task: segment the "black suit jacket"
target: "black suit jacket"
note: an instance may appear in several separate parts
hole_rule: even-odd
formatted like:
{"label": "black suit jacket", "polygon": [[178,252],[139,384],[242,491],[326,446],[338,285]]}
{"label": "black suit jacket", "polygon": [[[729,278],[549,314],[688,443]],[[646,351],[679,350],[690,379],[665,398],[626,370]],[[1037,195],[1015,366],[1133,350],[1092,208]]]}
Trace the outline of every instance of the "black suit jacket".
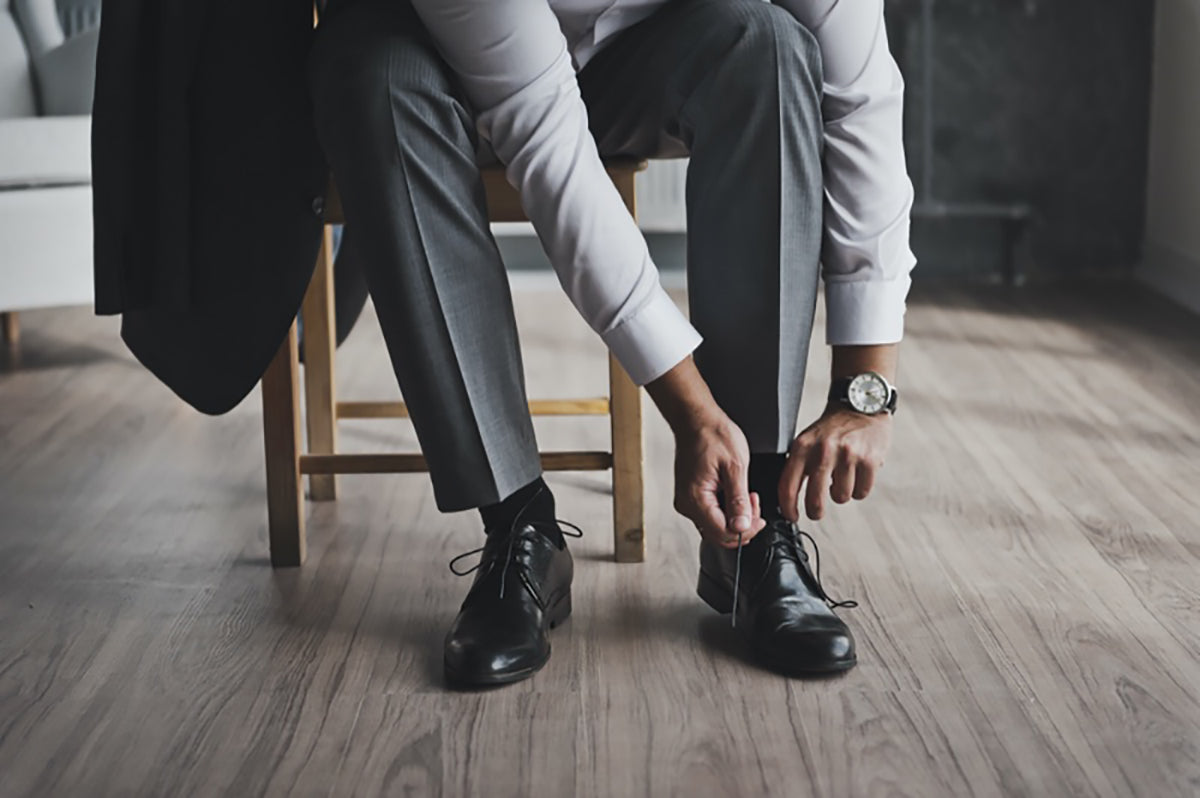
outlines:
{"label": "black suit jacket", "polygon": [[115,0],[103,4],[92,134],[95,237],[96,312],[122,315],[122,337],[140,361],[192,406],[214,415],[231,409],[253,388],[286,334],[310,278],[320,240],[322,197],[329,177],[313,128],[306,81],[306,59],[312,35],[312,0]]}

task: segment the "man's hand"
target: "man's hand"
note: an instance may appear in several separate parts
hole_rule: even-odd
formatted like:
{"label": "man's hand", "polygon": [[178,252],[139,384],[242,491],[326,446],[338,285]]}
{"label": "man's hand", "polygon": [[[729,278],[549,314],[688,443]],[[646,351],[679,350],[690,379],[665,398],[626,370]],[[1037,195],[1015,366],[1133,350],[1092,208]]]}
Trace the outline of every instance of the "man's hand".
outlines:
{"label": "man's hand", "polygon": [[714,544],[731,548],[750,539],[764,527],[758,496],[748,491],[749,447],[743,432],[719,407],[689,356],[665,374],[645,386],[675,434],[676,442],[675,478],[675,509],[693,522],[702,536]]}
{"label": "man's hand", "polygon": [[779,485],[779,503],[784,516],[794,522],[799,521],[799,498],[802,488],[805,494],[805,508],[808,518],[819,521],[825,513],[824,495],[827,488],[833,501],[843,505],[852,498],[860,500],[868,496],[890,446],[892,427],[892,414],[865,415],[843,406],[830,403],[818,420],[801,432],[792,443]]}
{"label": "man's hand", "polygon": [[[800,519],[799,504],[800,492],[804,490],[806,515],[813,520],[820,520],[825,513],[825,490],[839,504],[868,496],[890,446],[892,425],[892,414],[867,415],[859,413],[840,403],[830,401],[819,419],[801,432],[792,443],[779,485],[779,507],[787,519],[797,523]],[[836,345],[832,347],[831,377],[835,379],[874,370],[891,382],[895,381],[899,344],[874,345]]]}
{"label": "man's hand", "polygon": [[719,546],[732,547],[748,541],[764,527],[758,494],[748,491],[749,448],[744,433],[723,412],[716,417],[676,433],[675,484],[675,509],[694,523],[703,538]]}

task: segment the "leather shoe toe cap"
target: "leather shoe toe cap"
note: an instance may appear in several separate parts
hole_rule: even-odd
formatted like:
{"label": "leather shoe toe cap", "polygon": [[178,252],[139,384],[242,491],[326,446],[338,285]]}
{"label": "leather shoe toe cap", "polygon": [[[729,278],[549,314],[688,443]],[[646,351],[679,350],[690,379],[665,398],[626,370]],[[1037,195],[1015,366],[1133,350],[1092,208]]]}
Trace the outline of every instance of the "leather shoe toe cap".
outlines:
{"label": "leather shoe toe cap", "polygon": [[499,684],[523,678],[544,665],[549,656],[548,646],[530,645],[515,641],[506,645],[498,641],[448,637],[444,647],[444,669],[449,681],[462,684]]}
{"label": "leather shoe toe cap", "polygon": [[770,667],[781,672],[801,675],[839,672],[853,667],[857,660],[853,638],[848,629],[841,625],[817,626],[806,624],[800,626],[788,625],[777,627],[769,633],[756,635],[755,648],[759,655]]}

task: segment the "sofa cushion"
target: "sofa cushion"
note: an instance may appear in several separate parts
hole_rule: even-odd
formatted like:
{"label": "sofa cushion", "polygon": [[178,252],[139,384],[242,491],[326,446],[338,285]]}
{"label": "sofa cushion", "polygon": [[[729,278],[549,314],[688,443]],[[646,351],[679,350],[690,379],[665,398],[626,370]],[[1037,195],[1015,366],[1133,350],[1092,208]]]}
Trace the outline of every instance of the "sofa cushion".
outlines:
{"label": "sofa cushion", "polygon": [[75,186],[0,192],[0,240],[4,247],[4,257],[0,259],[0,311],[17,310],[66,305],[91,304],[94,296],[92,243],[93,237],[91,186]]}
{"label": "sofa cushion", "polygon": [[0,120],[0,190],[27,185],[63,185],[91,182],[90,144],[91,116],[61,116],[57,117],[6,119]]}
{"label": "sofa cushion", "polygon": [[0,119],[15,117],[32,116],[37,113],[32,72],[28,53],[24,39],[11,11],[9,0],[0,0]]}

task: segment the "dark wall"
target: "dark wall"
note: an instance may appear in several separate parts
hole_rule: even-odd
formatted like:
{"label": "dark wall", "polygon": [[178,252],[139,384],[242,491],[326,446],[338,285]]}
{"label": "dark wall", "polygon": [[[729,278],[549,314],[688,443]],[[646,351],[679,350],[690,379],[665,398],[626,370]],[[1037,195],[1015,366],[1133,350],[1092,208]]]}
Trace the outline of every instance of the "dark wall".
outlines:
{"label": "dark wall", "polygon": [[[1153,0],[887,0],[891,45],[906,79],[906,147],[918,201],[1029,203],[1036,212],[1020,260],[1031,277],[1127,271],[1137,260],[1142,239],[1146,172]],[[913,244],[924,273],[993,274],[1000,266],[999,226],[993,221],[915,219]],[[925,70],[923,4],[932,5],[932,70]],[[932,84],[932,125],[924,125],[926,86]],[[926,130],[931,134],[932,159],[926,158]]]}

